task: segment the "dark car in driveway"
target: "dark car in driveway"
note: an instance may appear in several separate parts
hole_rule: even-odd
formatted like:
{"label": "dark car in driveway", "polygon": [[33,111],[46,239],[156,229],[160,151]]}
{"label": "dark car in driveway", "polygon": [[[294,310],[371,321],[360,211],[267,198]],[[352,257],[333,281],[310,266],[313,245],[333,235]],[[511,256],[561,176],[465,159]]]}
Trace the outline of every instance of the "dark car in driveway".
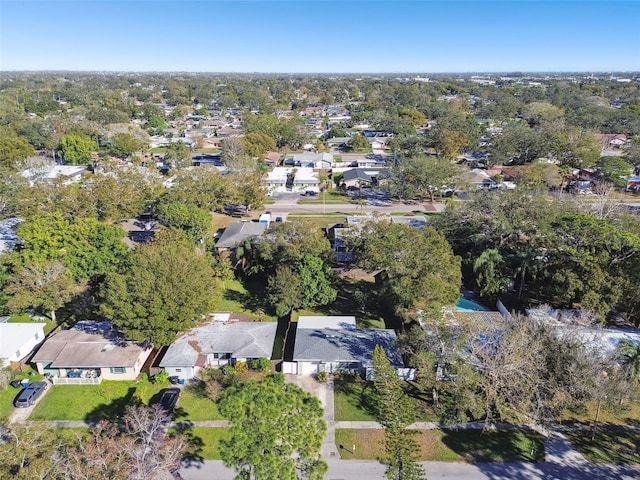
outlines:
{"label": "dark car in driveway", "polygon": [[173,412],[179,398],[181,392],[180,388],[175,387],[171,388],[167,388],[162,391],[158,405],[162,408],[168,412]]}
{"label": "dark car in driveway", "polygon": [[25,408],[29,407],[34,404],[36,400],[40,397],[47,387],[46,382],[36,382],[31,384],[24,389],[20,393],[17,397],[14,402],[15,407],[21,408]]}

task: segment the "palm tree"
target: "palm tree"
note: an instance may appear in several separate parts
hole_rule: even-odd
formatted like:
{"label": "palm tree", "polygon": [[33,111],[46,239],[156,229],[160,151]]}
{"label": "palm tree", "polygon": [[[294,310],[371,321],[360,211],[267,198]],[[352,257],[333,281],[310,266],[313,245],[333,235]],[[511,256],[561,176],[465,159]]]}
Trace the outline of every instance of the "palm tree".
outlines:
{"label": "palm tree", "polygon": [[640,343],[634,343],[628,340],[622,340],[619,345],[619,351],[621,358],[621,362],[625,369],[630,379],[640,381]]}

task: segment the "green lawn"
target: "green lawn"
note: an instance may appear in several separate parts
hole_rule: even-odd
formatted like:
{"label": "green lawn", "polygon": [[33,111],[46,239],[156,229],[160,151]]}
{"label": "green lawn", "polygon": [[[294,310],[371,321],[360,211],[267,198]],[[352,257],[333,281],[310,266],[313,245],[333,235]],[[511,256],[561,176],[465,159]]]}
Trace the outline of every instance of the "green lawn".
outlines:
{"label": "green lawn", "polygon": [[[418,446],[418,461],[473,462],[544,462],[544,445],[541,435],[532,431],[518,431],[484,432],[477,430],[444,431],[440,430],[415,431],[414,438]],[[339,451],[342,459],[356,459],[375,460],[384,455],[384,431],[380,429],[337,429],[335,438]]]}
{"label": "green lawn", "polygon": [[202,384],[196,384],[194,385],[188,385],[183,388],[176,410],[176,421],[195,421],[218,420],[222,419],[217,409],[217,405],[206,396],[202,388]]}
{"label": "green lawn", "polygon": [[16,389],[10,386],[8,386],[0,391],[0,420],[8,418],[14,410],[13,402],[20,391],[19,389]]}
{"label": "green lawn", "polygon": [[291,214],[287,216],[287,221],[302,221],[310,223],[316,228],[324,230],[329,225],[345,222],[347,214],[343,213],[326,214],[320,213],[314,214],[310,213],[308,214]]}
{"label": "green lawn", "polygon": [[[602,402],[599,418],[599,422],[604,424],[619,425],[640,425],[640,391],[634,394],[635,400],[626,401],[621,404],[617,401],[609,402]],[[564,411],[559,419],[562,423],[579,423],[590,424],[594,421],[597,408],[597,401],[590,401],[581,405],[579,409],[571,411],[569,410]]]}
{"label": "green lawn", "polygon": [[274,315],[266,301],[266,297],[264,294],[264,286],[254,285],[249,284],[249,289],[238,280],[229,280],[225,282],[225,290],[222,291],[219,298],[215,301],[214,311],[226,311],[250,316],[253,321],[277,321],[277,317]]}
{"label": "green lawn", "polygon": [[336,379],[334,382],[334,399],[335,421],[376,421],[374,416],[375,400],[375,395],[371,384],[363,381],[359,382]]}
{"label": "green lawn", "polygon": [[347,204],[351,203],[351,198],[344,193],[336,191],[329,191],[325,193],[319,193],[317,197],[305,197],[301,196],[297,204]]}
{"label": "green lawn", "polygon": [[[345,378],[340,379],[336,378],[334,382],[334,401],[335,419],[338,421],[376,421],[375,415],[376,397],[371,383],[363,381],[355,381]],[[416,421],[438,421],[439,419],[423,401],[413,397],[411,399],[415,405]],[[409,396],[414,395],[413,386],[410,382],[406,382],[406,392]]]}
{"label": "green lawn", "polygon": [[136,398],[140,398],[144,403],[148,403],[154,395],[167,386],[148,383],[138,383],[131,381],[104,381],[98,385],[59,385],[50,387],[51,391],[38,403],[29,419],[42,421],[61,420],[77,421],[81,420],[96,421],[104,419],[111,419],[123,415],[126,406],[134,402]]}
{"label": "green lawn", "polygon": [[640,464],[640,432],[628,432],[598,431],[595,436],[595,440],[591,440],[591,432],[587,431],[574,431],[566,434],[566,436],[579,453],[581,453],[588,461],[598,463],[621,464]]}
{"label": "green lawn", "polygon": [[58,325],[57,323],[45,318],[39,319],[34,319],[31,315],[27,314],[17,314],[19,315],[14,315],[8,319],[8,323],[47,323],[44,327],[44,332],[45,336],[52,332]]}
{"label": "green lawn", "polygon": [[219,460],[221,459],[218,452],[218,447],[219,441],[223,439],[226,440],[230,438],[229,428],[219,428],[195,427],[186,431],[193,442],[194,446],[191,450],[195,456],[197,456],[205,460]]}
{"label": "green lawn", "polygon": [[[8,385],[7,387],[0,391],[0,420],[9,416],[14,410],[13,402],[22,389],[16,389]],[[37,371],[32,368],[27,366],[20,372],[16,371],[12,371],[11,380],[20,380],[25,378],[29,379],[31,383],[43,380],[43,376],[37,373]]]}

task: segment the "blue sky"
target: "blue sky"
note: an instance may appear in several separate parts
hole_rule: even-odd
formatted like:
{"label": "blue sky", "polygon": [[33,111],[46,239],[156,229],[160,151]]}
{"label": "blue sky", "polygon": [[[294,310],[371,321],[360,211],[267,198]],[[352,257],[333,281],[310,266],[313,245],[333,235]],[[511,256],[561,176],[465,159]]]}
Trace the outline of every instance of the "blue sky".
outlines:
{"label": "blue sky", "polygon": [[141,71],[354,73],[410,72],[571,71],[640,71],[640,2],[610,1],[407,1],[224,1],[60,1],[0,0],[0,70],[98,70]]}

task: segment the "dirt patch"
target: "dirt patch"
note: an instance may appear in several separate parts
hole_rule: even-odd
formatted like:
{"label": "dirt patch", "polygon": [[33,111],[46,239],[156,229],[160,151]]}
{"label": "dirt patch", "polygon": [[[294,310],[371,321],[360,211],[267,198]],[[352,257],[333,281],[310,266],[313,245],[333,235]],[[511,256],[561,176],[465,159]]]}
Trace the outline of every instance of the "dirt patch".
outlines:
{"label": "dirt patch", "polygon": [[355,269],[350,269],[340,273],[339,276],[342,278],[347,278],[351,279],[360,280],[374,281],[374,276],[370,273],[358,268],[353,268]]}

